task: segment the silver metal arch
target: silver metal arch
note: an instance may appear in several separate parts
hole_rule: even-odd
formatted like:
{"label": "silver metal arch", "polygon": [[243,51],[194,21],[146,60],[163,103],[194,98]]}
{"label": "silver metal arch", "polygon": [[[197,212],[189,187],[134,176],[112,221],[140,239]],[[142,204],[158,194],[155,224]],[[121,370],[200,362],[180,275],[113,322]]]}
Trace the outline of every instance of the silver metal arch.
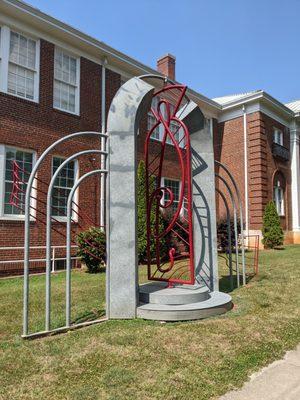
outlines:
{"label": "silver metal arch", "polygon": [[75,192],[81,183],[87,178],[93,175],[102,173],[107,174],[108,170],[101,169],[97,169],[89,172],[80,177],[78,181],[74,185],[69,194],[67,202],[67,221],[66,244],[66,325],[67,329],[70,325],[71,315],[71,223],[72,205],[73,199]]}
{"label": "silver metal arch", "polygon": [[233,195],[232,191],[226,180],[221,176],[215,172],[215,176],[221,180],[224,184],[229,194],[231,201],[233,209],[234,223],[234,228],[235,240],[236,246],[235,244],[236,261],[236,265],[237,283],[237,287],[241,286],[240,285],[239,268],[239,260],[238,241],[238,236],[237,217],[237,209],[235,199]]}
{"label": "silver metal arch", "polygon": [[52,192],[55,181],[59,174],[62,169],[71,161],[83,155],[94,153],[103,155],[107,155],[108,153],[104,151],[100,150],[95,150],[91,149],[89,150],[85,150],[74,154],[65,160],[59,167],[54,174],[50,182],[47,193],[46,228],[46,276],[49,283],[46,287],[46,291],[45,326],[45,330],[50,330],[51,320],[50,321],[51,309],[51,224],[51,210]]}
{"label": "silver metal arch", "polygon": [[219,194],[223,201],[226,209],[227,229],[228,240],[229,254],[229,260],[230,280],[230,284],[232,290],[233,288],[233,282],[232,263],[232,255],[231,236],[230,216],[230,213],[227,201],[223,193],[217,188],[216,187],[216,192]]}
{"label": "silver metal arch", "polygon": [[93,131],[85,131],[83,132],[77,132],[63,137],[59,139],[47,148],[42,154],[35,164],[28,180],[25,198],[25,208],[24,231],[24,276],[23,299],[23,335],[24,337],[28,336],[28,320],[29,286],[29,273],[30,239],[30,202],[33,183],[38,169],[42,162],[45,158],[57,145],[74,138],[82,136],[95,136],[107,138],[107,134],[105,134]]}
{"label": "silver metal arch", "polygon": [[226,172],[230,179],[234,187],[237,198],[238,199],[240,214],[241,235],[242,243],[241,250],[242,248],[242,265],[243,281],[243,285],[247,284],[246,283],[246,275],[245,260],[245,256],[244,235],[244,224],[243,211],[243,207],[240,192],[233,176],[227,167],[222,163],[216,160],[215,159],[215,163],[219,166]]}

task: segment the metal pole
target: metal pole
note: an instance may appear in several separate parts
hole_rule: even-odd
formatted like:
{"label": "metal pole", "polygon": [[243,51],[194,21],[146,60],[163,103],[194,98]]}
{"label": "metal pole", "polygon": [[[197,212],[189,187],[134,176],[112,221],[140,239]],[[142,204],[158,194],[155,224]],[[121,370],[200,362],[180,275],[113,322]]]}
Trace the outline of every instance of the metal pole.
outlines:
{"label": "metal pole", "polygon": [[227,182],[223,177],[216,173],[215,172],[215,176],[219,178],[222,181],[226,188],[230,196],[233,208],[234,218],[234,225],[235,243],[236,263],[237,288],[238,287],[240,286],[239,259],[238,240],[238,236],[237,217],[237,211],[236,206],[235,199],[232,192],[230,187]]}
{"label": "metal pole", "polygon": [[[32,188],[35,177],[38,169],[41,163],[44,159],[57,145],[62,143],[70,139],[75,138],[82,136],[93,135],[102,137],[107,135],[98,132],[87,131],[83,132],[79,132],[68,135],[61,138],[55,142],[45,150],[35,164],[31,173],[28,180],[25,198],[25,209],[24,232],[24,277],[23,300],[23,336],[28,336],[28,316],[29,294],[29,267],[30,245],[30,204]],[[50,289],[51,271],[51,267],[46,275],[46,292],[48,292],[47,298],[50,298]],[[46,330],[49,330],[50,320],[46,322]]]}
{"label": "metal pole", "polygon": [[52,254],[52,273],[56,272],[55,271],[55,247],[53,247]]}
{"label": "metal pole", "polygon": [[242,108],[243,112],[243,121],[244,141],[244,169],[245,189],[245,224],[246,224],[245,228],[248,236],[249,236],[249,203],[248,182],[248,162],[247,131],[247,112],[244,104]]}
{"label": "metal pole", "polygon": [[[51,219],[52,197],[52,193],[55,182],[58,176],[61,171],[68,163],[77,158],[83,155],[94,153],[103,154],[102,150],[97,150],[89,149],[74,154],[65,160],[57,169],[53,175],[49,184],[47,195],[46,218],[46,276],[48,276],[51,266],[51,229],[52,223]],[[50,280],[49,283],[49,287],[47,283],[46,290],[46,307],[45,311],[46,315],[45,319],[46,323],[45,329],[46,331],[50,329],[50,325],[51,295]],[[105,155],[108,153],[104,153]]]}
{"label": "metal pole", "polygon": [[67,204],[67,220],[66,243],[66,327],[70,327],[71,321],[71,229],[72,207],[72,203],[75,192],[78,187],[82,182],[84,180],[90,176],[101,173],[107,173],[107,170],[98,169],[98,170],[91,171],[85,174],[81,177],[77,181],[72,188],[68,197]]}
{"label": "metal pole", "polygon": [[[105,65],[107,64],[107,60],[105,57],[102,67],[101,91],[101,132],[104,134],[106,130],[106,69]],[[105,224],[105,192],[106,186],[105,182],[106,178],[105,174],[101,174],[100,177],[100,227],[102,231]],[[106,169],[106,157],[101,155],[100,164],[101,169]],[[101,150],[106,150],[106,139],[102,137],[101,140]]]}
{"label": "metal pole", "polygon": [[226,209],[227,221],[227,233],[228,237],[229,257],[229,261],[230,281],[230,286],[233,291],[233,282],[232,263],[232,259],[231,240],[231,234],[230,217],[230,213],[227,201],[225,197],[221,191],[217,188],[216,189],[217,193],[218,192],[222,199],[224,203]]}
{"label": "metal pole", "polygon": [[240,213],[241,236],[242,242],[242,247],[241,245],[242,253],[242,261],[243,281],[243,285],[247,284],[246,283],[246,275],[245,260],[245,256],[244,235],[244,230],[243,211],[243,207],[240,192],[233,176],[227,167],[219,161],[215,160],[215,163],[219,166],[226,172],[230,179],[235,189],[235,191],[238,201]]}
{"label": "metal pole", "polygon": [[106,291],[106,316],[109,320],[110,316],[110,287],[109,283],[110,279],[110,180],[110,141],[109,136],[106,141],[108,142],[106,144],[108,152],[108,156],[106,158],[106,165],[108,172],[105,183],[106,183],[106,205],[105,224],[106,230],[105,228],[106,244],[106,285],[105,283]]}

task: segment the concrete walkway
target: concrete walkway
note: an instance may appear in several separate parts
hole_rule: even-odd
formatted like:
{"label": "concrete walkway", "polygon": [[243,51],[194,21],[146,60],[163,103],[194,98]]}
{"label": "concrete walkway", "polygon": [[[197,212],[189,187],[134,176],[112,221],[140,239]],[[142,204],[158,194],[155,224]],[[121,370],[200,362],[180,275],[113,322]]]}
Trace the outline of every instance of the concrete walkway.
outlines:
{"label": "concrete walkway", "polygon": [[300,344],[296,350],[288,352],[285,356],[283,360],[277,361],[271,364],[267,367],[256,373],[251,376],[250,381],[245,384],[241,390],[229,392],[218,400],[300,400]]}

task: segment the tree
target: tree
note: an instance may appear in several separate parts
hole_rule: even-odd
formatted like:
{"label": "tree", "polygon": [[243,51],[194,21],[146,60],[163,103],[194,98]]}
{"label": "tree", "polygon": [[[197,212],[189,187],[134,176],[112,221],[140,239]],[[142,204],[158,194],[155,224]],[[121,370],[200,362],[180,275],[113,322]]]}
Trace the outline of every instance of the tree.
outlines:
{"label": "tree", "polygon": [[[138,219],[137,227],[138,243],[138,254],[139,262],[143,262],[147,260],[147,218],[146,214],[147,210],[146,197],[146,181],[145,176],[146,172],[145,167],[145,161],[140,161],[138,166],[137,175],[137,197]],[[156,218],[154,205],[151,210],[150,217],[150,222],[151,230],[153,231],[155,227],[155,222]],[[165,255],[166,249],[165,239],[163,237],[160,241],[161,245],[160,249],[162,258]],[[149,188],[149,192],[152,193],[155,189],[155,177],[150,177]],[[155,242],[153,236],[152,238],[150,248],[151,257],[154,257],[155,253]],[[161,233],[164,228],[163,219],[160,213],[159,229]]]}
{"label": "tree", "polygon": [[276,209],[275,203],[271,200],[266,206],[264,213],[263,220],[263,230],[262,228],[263,239],[262,241],[265,247],[272,249],[279,246],[283,246],[283,240],[284,238],[283,231],[280,224],[280,219]]}

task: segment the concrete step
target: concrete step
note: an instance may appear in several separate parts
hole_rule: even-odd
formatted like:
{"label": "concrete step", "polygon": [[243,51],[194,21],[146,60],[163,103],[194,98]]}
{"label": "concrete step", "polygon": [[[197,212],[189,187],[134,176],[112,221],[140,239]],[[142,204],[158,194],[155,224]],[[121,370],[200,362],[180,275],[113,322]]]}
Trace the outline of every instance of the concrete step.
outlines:
{"label": "concrete step", "polygon": [[186,304],[177,305],[171,304],[141,303],[137,308],[137,316],[141,318],[149,320],[168,321],[178,321],[202,319],[222,314],[228,311],[232,308],[231,296],[225,293],[219,292],[209,292],[209,298],[203,301]]}
{"label": "concrete step", "polygon": [[206,287],[202,287],[198,285],[181,285],[177,284],[173,287],[168,288],[166,282],[151,282],[139,286],[139,298],[140,302],[145,303],[157,304],[170,305],[178,305],[201,302],[209,299],[209,289]]}

